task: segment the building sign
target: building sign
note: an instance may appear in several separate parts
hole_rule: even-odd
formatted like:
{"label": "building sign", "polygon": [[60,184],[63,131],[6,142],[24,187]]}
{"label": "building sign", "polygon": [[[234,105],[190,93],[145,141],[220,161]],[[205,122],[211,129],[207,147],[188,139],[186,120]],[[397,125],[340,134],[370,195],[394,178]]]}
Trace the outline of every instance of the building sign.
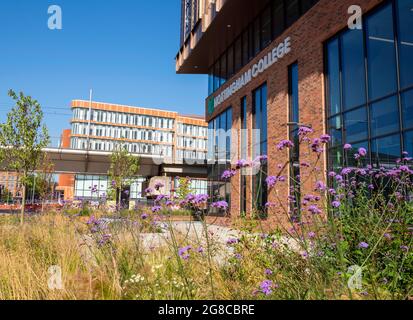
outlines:
{"label": "building sign", "polygon": [[[224,90],[220,94],[214,98],[214,105],[213,109],[217,107],[228,99],[234,94],[241,89],[255,78],[257,77],[270,67],[281,59],[287,54],[291,51],[291,39],[292,38],[288,37],[278,45],[249,69]],[[211,108],[209,105],[208,107],[209,111]]]}

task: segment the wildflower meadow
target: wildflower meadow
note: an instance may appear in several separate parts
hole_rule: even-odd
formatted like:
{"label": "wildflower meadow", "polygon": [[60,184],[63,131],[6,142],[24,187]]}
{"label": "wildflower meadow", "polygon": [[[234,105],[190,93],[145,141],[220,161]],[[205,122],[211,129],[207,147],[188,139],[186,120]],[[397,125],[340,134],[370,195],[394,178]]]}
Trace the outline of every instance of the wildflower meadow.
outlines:
{"label": "wildflower meadow", "polygon": [[[141,207],[131,210],[101,205],[67,203],[64,208],[28,217],[26,225],[20,226],[15,216],[0,217],[0,299],[48,299],[205,300],[215,299],[232,300],[405,300],[413,298],[413,256],[412,251],[413,219],[411,158],[407,153],[390,166],[371,166],[366,164],[368,152],[345,144],[343,152],[351,165],[329,172],[322,172],[316,168],[331,138],[326,135],[316,138],[309,138],[314,134],[310,128],[300,128],[297,141],[282,141],[276,145],[277,152],[284,152],[298,146],[313,157],[315,163],[300,163],[303,173],[293,179],[289,196],[285,198],[277,195],[277,187],[289,184],[286,178],[291,163],[280,164],[276,175],[266,176],[260,171],[257,175],[263,175],[262,187],[278,201],[267,203],[261,214],[242,216],[232,228],[219,227],[208,214],[210,207],[224,215],[228,214],[230,206],[224,199],[212,199],[207,195],[194,195],[181,190],[173,195],[158,195],[153,206]],[[265,155],[251,161],[241,160],[223,174],[222,179],[230,181],[245,168],[257,166],[268,161]],[[62,285],[60,289],[49,289],[50,266],[60,266]],[[282,214],[287,222],[264,232],[266,217]],[[300,187],[306,180],[315,181],[312,194],[300,194]],[[184,224],[177,219],[176,211],[187,212]],[[163,185],[157,184],[155,188],[161,189]]]}

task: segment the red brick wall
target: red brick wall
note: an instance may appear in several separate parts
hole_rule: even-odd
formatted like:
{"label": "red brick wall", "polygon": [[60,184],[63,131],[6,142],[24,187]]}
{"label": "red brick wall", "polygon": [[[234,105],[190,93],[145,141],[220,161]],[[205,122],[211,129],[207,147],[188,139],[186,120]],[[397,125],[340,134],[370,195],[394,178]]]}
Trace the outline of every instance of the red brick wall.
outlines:
{"label": "red brick wall", "polygon": [[[287,37],[291,37],[291,52],[272,66],[219,106],[212,115],[208,116],[207,120],[214,118],[229,106],[233,107],[233,128],[240,130],[240,101],[243,96],[247,96],[248,106],[248,128],[252,130],[252,119],[251,115],[252,103],[252,91],[267,81],[268,88],[268,136],[269,174],[275,176],[278,172],[277,165],[286,163],[288,156],[287,151],[283,152],[276,151],[276,144],[281,140],[288,138],[288,128],[286,124],[288,120],[288,66],[298,61],[299,69],[299,88],[300,122],[312,125],[317,136],[325,133],[324,64],[323,43],[346,27],[349,18],[348,9],[351,5],[360,5],[364,14],[384,0],[365,0],[361,1],[347,0],[322,0],[279,37],[265,50],[224,85],[214,96],[215,97],[236,79]],[[325,158],[319,164],[320,171],[317,178],[306,179],[309,175],[307,171],[302,169],[303,183],[302,191],[304,194],[313,192],[315,180],[325,178]],[[239,215],[240,207],[239,193],[240,177],[234,177],[232,182],[234,186],[232,193],[231,215],[233,219]],[[273,225],[283,223],[287,220],[283,209],[279,208],[272,211],[266,225]],[[276,191],[283,200],[288,196],[288,184],[277,187],[270,196],[269,201],[277,202]],[[300,161],[315,161],[314,155],[305,150],[301,150]],[[251,178],[248,178],[248,192],[251,196]],[[248,205],[251,210],[251,198],[248,198]],[[208,105],[206,101],[206,114],[208,114]]]}

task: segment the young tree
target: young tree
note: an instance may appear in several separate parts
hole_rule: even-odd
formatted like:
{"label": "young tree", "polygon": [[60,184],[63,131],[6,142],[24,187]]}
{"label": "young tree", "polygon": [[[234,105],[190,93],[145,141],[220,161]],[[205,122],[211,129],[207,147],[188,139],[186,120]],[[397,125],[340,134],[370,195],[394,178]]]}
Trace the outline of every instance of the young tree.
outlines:
{"label": "young tree", "polygon": [[26,187],[29,174],[37,169],[42,153],[42,149],[48,145],[50,139],[47,128],[42,124],[43,114],[40,104],[30,96],[26,96],[21,92],[18,96],[13,90],[9,90],[9,96],[15,101],[15,105],[8,114],[6,123],[0,125],[0,159],[4,159],[6,165],[8,170],[18,172],[22,191],[21,224],[24,224],[24,218],[26,199]]}
{"label": "young tree", "polygon": [[133,179],[137,177],[139,173],[140,165],[140,159],[130,154],[127,149],[118,144],[115,149],[115,150],[111,156],[111,165],[108,174],[113,188],[116,192],[118,199],[117,199],[119,206],[121,203],[121,196],[124,186],[129,185]]}

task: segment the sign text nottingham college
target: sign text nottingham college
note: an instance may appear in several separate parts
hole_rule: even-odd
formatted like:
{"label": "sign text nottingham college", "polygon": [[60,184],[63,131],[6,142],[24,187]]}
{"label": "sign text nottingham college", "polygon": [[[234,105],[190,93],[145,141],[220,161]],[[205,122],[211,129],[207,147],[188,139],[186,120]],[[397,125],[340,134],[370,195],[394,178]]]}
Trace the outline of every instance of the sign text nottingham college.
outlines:
{"label": "sign text nottingham college", "polygon": [[214,108],[218,107],[221,104],[246,85],[254,78],[255,78],[266,70],[291,51],[291,38],[287,37],[286,39],[274,48],[266,55],[255,64],[247,71],[243,74],[236,80],[218,95],[214,99]]}

